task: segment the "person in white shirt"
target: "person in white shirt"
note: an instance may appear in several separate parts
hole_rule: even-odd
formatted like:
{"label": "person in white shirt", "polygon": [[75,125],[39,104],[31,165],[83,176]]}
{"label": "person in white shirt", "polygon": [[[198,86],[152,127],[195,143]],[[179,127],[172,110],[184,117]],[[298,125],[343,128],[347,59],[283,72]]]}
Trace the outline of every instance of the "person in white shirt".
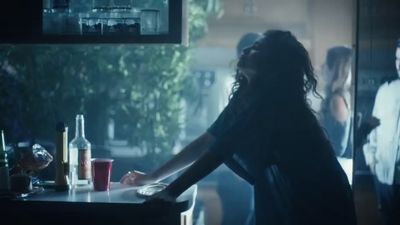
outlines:
{"label": "person in white shirt", "polygon": [[376,178],[376,186],[378,194],[380,207],[385,223],[389,225],[396,225],[400,224],[400,40],[398,38],[396,52],[396,67],[398,78],[384,83],[380,86],[376,95],[372,115],[380,120],[380,125],[369,134],[368,141],[363,147],[366,163]]}

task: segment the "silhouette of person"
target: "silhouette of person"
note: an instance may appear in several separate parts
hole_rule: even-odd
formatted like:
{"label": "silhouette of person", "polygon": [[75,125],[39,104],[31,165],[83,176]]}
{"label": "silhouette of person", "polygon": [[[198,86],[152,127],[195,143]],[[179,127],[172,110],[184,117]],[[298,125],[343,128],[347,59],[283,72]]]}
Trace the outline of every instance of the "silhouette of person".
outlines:
{"label": "silhouette of person", "polygon": [[351,67],[352,51],[350,48],[342,46],[337,46],[329,49],[327,54],[324,73],[323,75],[326,81],[325,92],[325,99],[322,101],[319,116],[320,121],[326,132],[335,152],[336,156],[350,158],[352,157],[352,146],[351,129],[352,125],[351,106],[351,95],[350,91],[351,81]]}
{"label": "silhouette of person", "polygon": [[[202,135],[187,146],[176,156],[156,170],[148,174],[134,173],[127,174],[120,180],[124,184],[141,185],[161,180],[182,169],[187,168],[162,191],[150,197],[148,201],[173,201],[184,191],[223,163],[234,160],[236,167],[230,167],[233,171],[253,185],[255,205],[255,224],[296,224],[300,225],[335,224],[349,225],[356,223],[352,193],[346,176],[335,156],[331,145],[309,105],[307,99],[308,92],[316,92],[317,83],[308,53],[301,43],[288,31],[272,30],[264,33],[262,37],[250,47],[245,49],[238,62],[236,78],[231,99],[225,109],[211,127]],[[217,126],[220,122],[224,126]]]}
{"label": "silhouette of person", "polygon": [[368,140],[363,149],[366,163],[376,178],[376,189],[377,189],[380,207],[385,224],[392,225],[396,225],[400,224],[400,90],[400,40],[398,38],[395,56],[395,62],[398,78],[383,83],[379,88],[376,95],[373,109],[372,116],[379,119],[380,125],[369,134]]}

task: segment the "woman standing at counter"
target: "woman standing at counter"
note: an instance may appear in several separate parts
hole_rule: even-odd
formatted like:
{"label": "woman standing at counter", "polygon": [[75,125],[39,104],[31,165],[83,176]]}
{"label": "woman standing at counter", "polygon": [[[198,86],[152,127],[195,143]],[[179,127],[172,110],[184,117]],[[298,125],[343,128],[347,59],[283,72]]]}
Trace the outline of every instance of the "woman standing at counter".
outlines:
{"label": "woman standing at counter", "polygon": [[184,191],[214,170],[224,162],[235,172],[253,185],[255,195],[255,224],[295,224],[300,225],[335,224],[348,225],[356,223],[352,193],[345,174],[337,161],[329,141],[322,130],[313,112],[307,102],[307,93],[311,91],[316,95],[316,81],[308,54],[304,47],[290,32],[274,30],[265,32],[261,39],[245,50],[238,62],[236,79],[230,102],[214,123],[206,132],[183,149],[181,153],[152,173],[147,175],[139,173],[129,173],[122,178],[120,182],[135,185],[141,185],[161,180],[189,166],[186,170],[163,191],[153,196],[152,200],[160,199],[172,201]]}

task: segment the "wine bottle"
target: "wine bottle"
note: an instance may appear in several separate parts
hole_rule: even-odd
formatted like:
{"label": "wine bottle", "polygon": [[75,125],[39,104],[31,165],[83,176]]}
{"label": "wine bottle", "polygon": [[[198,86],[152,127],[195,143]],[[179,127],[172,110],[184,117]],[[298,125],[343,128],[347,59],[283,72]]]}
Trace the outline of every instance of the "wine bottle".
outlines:
{"label": "wine bottle", "polygon": [[79,184],[91,184],[91,143],[85,138],[84,125],[84,118],[82,114],[77,114],[76,119],[75,138],[70,142],[69,147],[69,174],[70,186],[74,187]]}

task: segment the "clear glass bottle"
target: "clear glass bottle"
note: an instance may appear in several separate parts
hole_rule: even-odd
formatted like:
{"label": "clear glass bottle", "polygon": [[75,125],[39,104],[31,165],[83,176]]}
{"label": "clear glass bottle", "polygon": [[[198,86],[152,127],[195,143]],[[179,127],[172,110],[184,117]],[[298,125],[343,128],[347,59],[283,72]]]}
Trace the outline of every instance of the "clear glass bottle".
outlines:
{"label": "clear glass bottle", "polygon": [[5,146],[4,134],[3,130],[1,130],[0,139],[0,190],[2,191],[6,191],[10,190],[9,170],[8,165],[8,161]]}
{"label": "clear glass bottle", "polygon": [[72,188],[80,184],[91,184],[91,143],[85,138],[84,127],[84,118],[82,114],[78,114],[76,117],[76,126],[75,137],[69,144],[69,181]]}

